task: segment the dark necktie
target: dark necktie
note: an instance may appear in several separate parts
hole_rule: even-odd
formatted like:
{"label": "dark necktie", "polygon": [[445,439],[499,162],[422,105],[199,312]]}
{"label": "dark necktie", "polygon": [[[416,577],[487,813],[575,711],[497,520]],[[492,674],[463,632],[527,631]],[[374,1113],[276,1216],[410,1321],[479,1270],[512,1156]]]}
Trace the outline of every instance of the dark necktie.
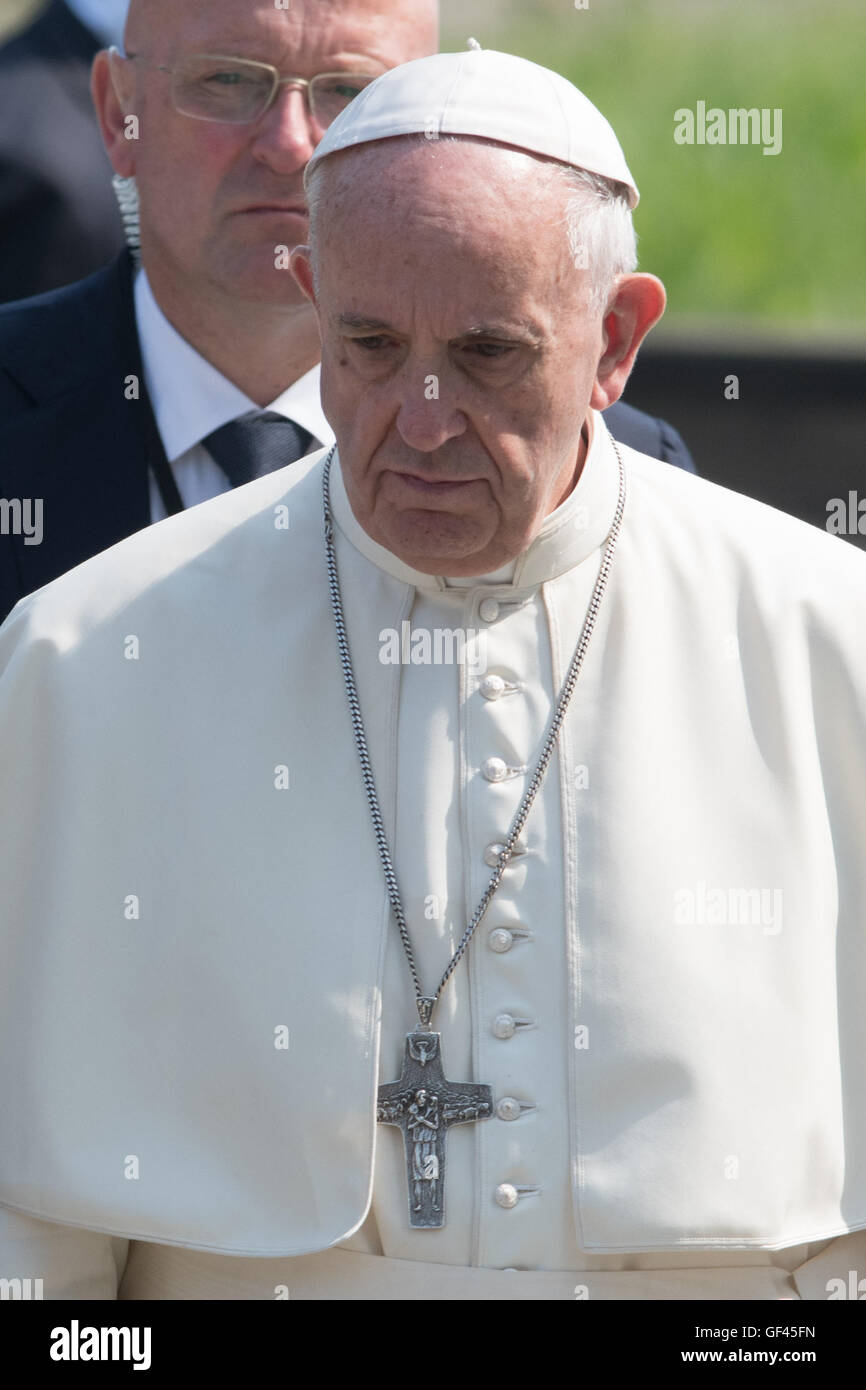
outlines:
{"label": "dark necktie", "polygon": [[205,437],[202,443],[227,476],[234,488],[294,462],[305,454],[313,434],[276,412],[252,412],[228,423]]}

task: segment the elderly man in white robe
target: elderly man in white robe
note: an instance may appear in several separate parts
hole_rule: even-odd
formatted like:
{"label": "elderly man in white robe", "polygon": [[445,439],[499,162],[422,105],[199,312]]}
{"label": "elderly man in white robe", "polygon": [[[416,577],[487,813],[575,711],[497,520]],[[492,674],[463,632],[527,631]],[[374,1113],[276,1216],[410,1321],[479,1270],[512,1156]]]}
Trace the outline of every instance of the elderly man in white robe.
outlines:
{"label": "elderly man in white robe", "polygon": [[321,323],[324,403],[338,446],[134,536],[18,604],[0,635],[3,912],[0,1029],[0,1274],[43,1278],[46,1299],[826,1299],[866,1267],[866,867],[866,559],[841,540],[613,443],[598,412],[620,395],[641,340],[665,306],[661,283],[635,271],[632,176],[607,121],[564,79],[515,57],[474,50],[422,59],[380,77],[332,127],[310,165],[311,245],[294,253],[294,271]]}

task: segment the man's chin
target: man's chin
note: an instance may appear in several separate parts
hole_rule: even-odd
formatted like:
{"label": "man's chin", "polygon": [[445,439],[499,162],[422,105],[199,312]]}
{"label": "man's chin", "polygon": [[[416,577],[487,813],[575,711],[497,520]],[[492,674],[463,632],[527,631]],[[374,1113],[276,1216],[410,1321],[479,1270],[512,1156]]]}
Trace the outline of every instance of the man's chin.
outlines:
{"label": "man's chin", "polygon": [[243,302],[276,305],[299,305],[307,301],[288,268],[288,259],[292,248],[285,249],[285,245],[268,244],[236,248],[222,259],[215,276],[229,296]]}
{"label": "man's chin", "polygon": [[454,546],[435,550],[386,544],[386,548],[408,567],[422,574],[452,578],[469,578],[492,572],[506,564],[511,557],[491,555],[488,549],[480,550]]}
{"label": "man's chin", "polygon": [[459,517],[442,513],[426,513],[432,520],[424,526],[406,519],[391,524],[375,539],[405,564],[420,573],[458,577],[486,572],[484,568],[477,568],[489,547],[489,537],[481,533],[481,528]]}

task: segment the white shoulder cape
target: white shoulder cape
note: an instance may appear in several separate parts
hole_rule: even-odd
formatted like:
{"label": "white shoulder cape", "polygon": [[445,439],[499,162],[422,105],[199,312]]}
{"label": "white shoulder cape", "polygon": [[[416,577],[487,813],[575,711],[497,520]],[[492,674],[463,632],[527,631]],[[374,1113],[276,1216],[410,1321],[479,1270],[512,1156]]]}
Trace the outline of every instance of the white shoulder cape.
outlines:
{"label": "white shoulder cape", "polygon": [[[139,533],[20,603],[0,633],[0,1115],[0,1203],[31,1215],[124,1236],[250,1255],[291,1255],[326,1248],[360,1228],[370,1203],[374,1155],[380,976],[389,910],[356,761],[328,602],[321,523],[321,455]],[[592,767],[592,797],[565,803],[574,1015],[594,1044],[573,1054],[571,1164],[580,1243],[593,1250],[786,1246],[866,1227],[866,558],[849,544],[623,448],[630,480],[625,525],[608,594],[558,753],[564,787],[578,764]],[[338,538],[344,601],[373,763],[386,819],[392,803],[400,668],[377,663],[380,630],[399,627],[407,588]],[[782,892],[763,925],[738,923],[731,892]],[[569,599],[568,574],[546,585],[554,638]],[[739,1179],[723,1181],[729,1157],[736,1156]]]}

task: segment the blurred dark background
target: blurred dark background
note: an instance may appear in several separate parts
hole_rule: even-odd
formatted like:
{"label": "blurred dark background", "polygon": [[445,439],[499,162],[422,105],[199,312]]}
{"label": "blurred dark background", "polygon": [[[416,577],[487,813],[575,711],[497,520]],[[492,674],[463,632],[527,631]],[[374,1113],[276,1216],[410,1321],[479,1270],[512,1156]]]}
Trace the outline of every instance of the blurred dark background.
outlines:
{"label": "blurred dark background", "polygon": [[112,173],[93,112],[89,88],[90,65],[97,49],[114,40],[126,8],[122,0],[72,0],[25,6],[18,0],[1,0],[0,23],[7,25],[7,38],[0,51],[0,302],[50,290],[83,277],[107,262],[123,244],[122,227],[110,181]]}
{"label": "blurred dark background", "polygon": [[[863,461],[866,432],[866,354],[854,351],[846,355],[742,346],[720,349],[708,344],[652,349],[651,338],[639,357],[624,397],[633,405],[673,421],[689,445],[701,476],[788,512],[824,529],[837,514],[836,499],[844,499],[846,514],[857,517],[857,501],[863,502],[862,531],[845,529],[846,539],[866,550],[866,468]],[[731,374],[738,378],[739,399],[725,399],[725,381]]]}

